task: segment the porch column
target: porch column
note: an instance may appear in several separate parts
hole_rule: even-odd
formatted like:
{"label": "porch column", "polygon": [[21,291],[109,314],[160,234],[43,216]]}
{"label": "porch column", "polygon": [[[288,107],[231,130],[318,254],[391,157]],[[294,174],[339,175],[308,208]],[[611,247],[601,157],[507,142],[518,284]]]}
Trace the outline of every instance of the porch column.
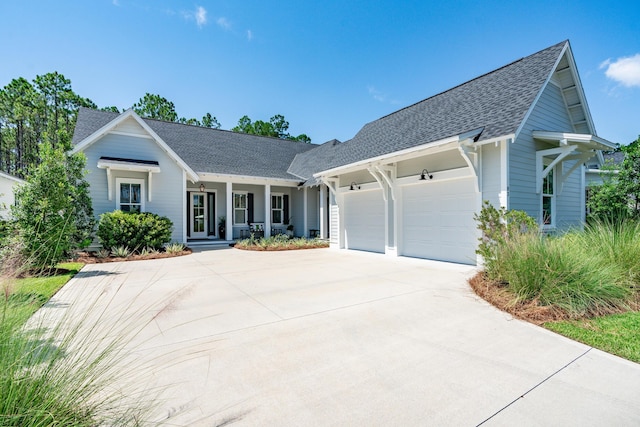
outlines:
{"label": "porch column", "polygon": [[326,186],[321,184],[320,187],[320,191],[319,212],[320,218],[319,224],[320,232],[320,236],[323,240],[327,238],[327,217],[326,194]]}
{"label": "porch column", "polygon": [[304,196],[303,203],[303,232],[302,237],[308,237],[308,187],[305,186],[303,189],[303,198]]}
{"label": "porch column", "polygon": [[226,182],[226,222],[225,226],[226,232],[226,237],[225,235],[226,240],[233,240],[233,223],[232,221],[233,209],[232,182]]}
{"label": "porch column", "polygon": [[270,184],[265,184],[265,210],[264,233],[264,237],[270,237],[271,225],[271,194]]}

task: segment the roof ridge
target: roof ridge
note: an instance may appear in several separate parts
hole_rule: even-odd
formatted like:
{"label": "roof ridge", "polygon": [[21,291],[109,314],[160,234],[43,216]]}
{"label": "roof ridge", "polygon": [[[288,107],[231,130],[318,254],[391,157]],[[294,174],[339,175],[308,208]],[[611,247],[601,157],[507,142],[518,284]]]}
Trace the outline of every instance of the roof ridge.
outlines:
{"label": "roof ridge", "polygon": [[505,65],[480,75],[434,95],[428,97],[379,118],[373,121],[375,122],[395,114],[429,100],[450,92],[458,88],[504,69],[531,57],[558,46],[570,42],[566,38],[565,40],[526,56],[520,58]]}

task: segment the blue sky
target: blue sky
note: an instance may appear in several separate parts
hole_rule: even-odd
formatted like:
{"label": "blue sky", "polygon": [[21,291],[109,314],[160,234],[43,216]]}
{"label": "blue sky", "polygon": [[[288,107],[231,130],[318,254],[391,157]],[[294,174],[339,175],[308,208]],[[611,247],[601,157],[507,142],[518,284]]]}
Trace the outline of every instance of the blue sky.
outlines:
{"label": "blue sky", "polygon": [[200,118],[208,111],[218,118],[224,129],[232,128],[244,114],[257,121],[282,113],[290,123],[290,134],[306,133],[318,144],[334,138],[344,141],[352,137],[366,123],[559,42],[569,38],[598,134],[614,142],[629,143],[640,135],[640,1],[620,1],[422,1],[263,1],[75,0],[22,0],[2,3],[0,87],[21,76],[31,80],[37,75],[57,71],[71,80],[74,91],[102,106],[129,107],[147,92],[159,94],[174,102],[179,116]]}

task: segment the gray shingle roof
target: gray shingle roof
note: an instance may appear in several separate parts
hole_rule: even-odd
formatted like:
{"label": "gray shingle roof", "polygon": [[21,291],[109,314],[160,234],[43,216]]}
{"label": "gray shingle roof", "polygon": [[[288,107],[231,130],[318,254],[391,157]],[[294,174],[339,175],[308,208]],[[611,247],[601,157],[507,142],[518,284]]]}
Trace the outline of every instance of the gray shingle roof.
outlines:
{"label": "gray shingle roof", "polygon": [[515,133],[553,69],[568,40],[555,45],[400,110],[367,124],[350,140],[330,148],[331,153],[313,150],[297,156],[290,170],[303,177],[309,177],[318,172],[433,142],[480,128],[484,129],[478,141]]}
{"label": "gray shingle roof", "polygon": [[[145,123],[186,163],[196,172],[212,173],[285,179],[298,179],[300,178],[287,172],[292,161],[297,154],[313,149],[316,146],[306,143],[259,136],[149,119],[144,118]],[[82,108],[79,112],[73,140],[75,145],[118,116],[119,114]],[[114,155],[118,153],[108,153]]]}

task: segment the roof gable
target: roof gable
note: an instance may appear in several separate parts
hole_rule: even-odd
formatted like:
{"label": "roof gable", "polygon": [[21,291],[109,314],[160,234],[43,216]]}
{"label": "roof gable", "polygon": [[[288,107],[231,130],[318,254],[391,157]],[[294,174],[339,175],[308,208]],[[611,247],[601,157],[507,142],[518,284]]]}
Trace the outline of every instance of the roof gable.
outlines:
{"label": "roof gable", "polygon": [[[301,179],[287,171],[296,155],[316,147],[307,143],[253,135],[151,119],[141,118],[131,110],[121,114],[82,108],[79,113],[73,140],[75,145],[73,152],[81,151],[107,133],[121,133],[152,137],[176,159],[190,175],[190,179],[197,180],[199,173],[245,176],[299,181]],[[116,157],[118,153],[109,153]]]}
{"label": "roof gable", "polygon": [[[491,140],[500,137],[514,136],[526,118],[552,74],[562,54],[568,45],[568,40],[557,44],[407,107],[390,114],[367,124],[350,140],[335,147],[331,156],[320,156],[311,174],[426,145],[464,134],[476,129],[483,129],[476,141]],[[314,164],[311,160],[316,156],[316,151],[302,154],[296,163]],[[309,167],[304,173],[311,172]]]}
{"label": "roof gable", "polygon": [[[81,123],[81,127],[85,132],[89,132],[91,128],[90,123],[91,119],[95,120],[94,124],[106,122],[103,126],[91,133],[83,139],[78,141],[75,136],[75,131],[72,141],[76,140],[76,144],[71,151],[72,154],[76,153],[85,149],[102,138],[106,133],[123,133],[130,134],[133,132],[137,136],[147,136],[153,139],[169,157],[173,159],[187,174],[189,178],[193,181],[198,179],[197,175],[189,165],[179,156],[169,146],[142,118],[131,109],[113,118],[112,113],[82,108],[78,114],[78,118],[77,122]],[[112,119],[107,121],[108,117]]]}

